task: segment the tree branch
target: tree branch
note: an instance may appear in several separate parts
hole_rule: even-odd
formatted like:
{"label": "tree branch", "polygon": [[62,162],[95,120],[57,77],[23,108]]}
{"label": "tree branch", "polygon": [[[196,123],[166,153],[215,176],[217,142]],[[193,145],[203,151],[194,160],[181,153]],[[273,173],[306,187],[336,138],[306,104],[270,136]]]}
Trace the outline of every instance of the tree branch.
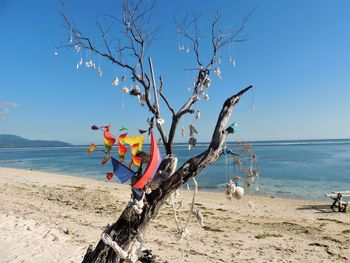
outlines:
{"label": "tree branch", "polygon": [[158,91],[159,94],[166,104],[169,110],[172,114],[174,116],[175,116],[175,112],[173,108],[171,106],[168,100],[163,93],[163,81],[161,76],[160,78],[160,87]]}
{"label": "tree branch", "polygon": [[[196,156],[189,159],[172,175],[166,180],[161,183],[160,187],[145,196],[146,205],[142,213],[137,216],[132,214],[130,208],[126,208],[117,221],[108,229],[105,232],[111,236],[112,240],[119,244],[123,244],[121,249],[124,249],[145,230],[149,222],[157,215],[159,210],[172,193],[182,185],[187,182],[189,178],[196,176],[202,169],[214,162],[218,159],[222,151],[222,147],[227,135],[224,131],[223,127],[225,127],[232,113],[232,109],[238,102],[241,96],[253,87],[249,86],[226,100],[222,108],[217,121],[210,144],[207,150]],[[91,262],[107,262],[100,260],[106,258],[113,249],[105,245],[103,241],[100,241],[94,250],[88,250],[84,258],[83,263]],[[220,134],[219,138],[216,134]]]}

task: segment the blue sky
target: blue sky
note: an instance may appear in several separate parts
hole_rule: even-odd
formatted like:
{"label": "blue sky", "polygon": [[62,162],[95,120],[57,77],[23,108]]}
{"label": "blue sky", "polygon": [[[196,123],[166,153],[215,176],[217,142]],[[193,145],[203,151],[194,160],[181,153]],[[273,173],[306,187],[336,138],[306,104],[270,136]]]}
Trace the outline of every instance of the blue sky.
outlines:
{"label": "blue sky", "polygon": [[[183,70],[194,66],[193,52],[178,52],[179,37],[173,19],[175,15],[180,17],[186,12],[202,13],[202,32],[208,32],[210,21],[218,8],[223,14],[222,25],[239,27],[241,21],[251,11],[256,9],[246,25],[245,32],[248,36],[248,41],[234,45],[235,68],[227,62],[231,53],[228,47],[222,50],[222,80],[211,74],[212,84],[208,91],[210,98],[209,102],[202,100],[195,108],[201,110],[201,120],[194,122],[199,131],[198,140],[203,141],[209,140],[224,99],[252,83],[255,88],[242,99],[235,110],[232,120],[238,122],[239,130],[231,140],[250,140],[328,138],[350,138],[350,123],[348,115],[350,111],[350,1],[343,0],[305,1],[287,1],[281,0],[259,1],[255,0],[225,1],[182,0],[178,1],[159,1],[154,13],[154,24],[161,27],[161,33],[148,54],[152,57],[156,75],[164,78],[165,92],[177,110],[189,94],[186,89],[191,83],[193,75]],[[128,126],[132,135],[137,128],[146,128],[146,118],[151,115],[132,97],[121,94],[121,84],[116,88],[110,84],[115,75],[120,76],[125,72],[86,52],[80,55],[72,50],[58,50],[58,56],[54,56],[55,46],[67,41],[68,35],[62,27],[59,2],[55,0],[0,0],[0,133],[10,133],[33,139],[56,139],[78,144],[101,141],[101,134],[89,130],[91,124],[103,125],[111,122],[115,130],[122,125]],[[78,27],[88,35],[99,41],[95,22],[98,12],[108,12],[118,16],[119,6],[117,0],[65,0],[68,8]],[[85,68],[75,69],[81,55],[83,59],[92,58],[103,68],[103,78],[99,78],[96,70]],[[194,116],[187,116],[178,127],[186,127],[194,120]],[[166,120],[165,128],[169,128],[168,111],[162,106],[161,113]],[[202,53],[208,54],[208,38],[203,38]],[[176,141],[188,140],[178,135]],[[253,100],[255,105],[255,111],[251,106]],[[126,107],[121,106],[123,100]]]}

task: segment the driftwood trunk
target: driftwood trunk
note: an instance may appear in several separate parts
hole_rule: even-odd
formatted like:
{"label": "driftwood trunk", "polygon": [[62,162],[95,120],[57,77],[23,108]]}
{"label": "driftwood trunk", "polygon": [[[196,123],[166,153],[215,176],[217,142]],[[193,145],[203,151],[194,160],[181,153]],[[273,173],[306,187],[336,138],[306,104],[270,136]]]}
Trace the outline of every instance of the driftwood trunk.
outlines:
{"label": "driftwood trunk", "polygon": [[[192,177],[197,175],[200,171],[218,159],[222,152],[222,146],[226,139],[227,134],[225,130],[232,112],[234,106],[239,100],[242,95],[249,90],[253,86],[249,86],[226,100],[220,112],[216,126],[213,133],[211,141],[207,150],[196,156],[189,159],[166,180],[162,182],[160,186],[149,194],[145,194],[145,205],[141,214],[137,214],[130,208],[125,208],[118,220],[107,229],[105,231],[120,247],[126,250],[137,237],[144,232],[151,220],[157,216],[159,210],[172,193]],[[119,262],[123,262],[123,259],[120,259],[111,247],[107,246],[101,239],[95,249],[89,248],[83,260],[84,263],[91,262],[101,262],[106,263]]]}

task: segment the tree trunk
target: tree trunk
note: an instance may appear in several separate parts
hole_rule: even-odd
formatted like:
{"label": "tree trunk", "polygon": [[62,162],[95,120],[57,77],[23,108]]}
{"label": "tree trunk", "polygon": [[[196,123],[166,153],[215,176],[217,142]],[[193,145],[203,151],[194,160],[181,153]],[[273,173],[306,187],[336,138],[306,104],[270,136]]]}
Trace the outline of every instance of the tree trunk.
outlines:
{"label": "tree trunk", "polygon": [[[179,168],[155,190],[150,193],[145,195],[145,205],[141,214],[139,215],[129,207],[125,208],[118,220],[112,225],[104,231],[123,249],[127,250],[134,240],[142,234],[147,227],[150,221],[157,215],[159,210],[172,193],[192,177],[197,175],[200,171],[218,159],[222,150],[222,146],[226,139],[227,134],[225,128],[232,113],[233,108],[243,94],[253,87],[249,86],[226,100],[219,115],[217,123],[213,133],[212,139],[207,150],[196,156],[189,159]],[[95,249],[90,246],[83,259],[83,263],[92,262],[111,263],[124,261],[115,252],[112,248],[100,240]]]}

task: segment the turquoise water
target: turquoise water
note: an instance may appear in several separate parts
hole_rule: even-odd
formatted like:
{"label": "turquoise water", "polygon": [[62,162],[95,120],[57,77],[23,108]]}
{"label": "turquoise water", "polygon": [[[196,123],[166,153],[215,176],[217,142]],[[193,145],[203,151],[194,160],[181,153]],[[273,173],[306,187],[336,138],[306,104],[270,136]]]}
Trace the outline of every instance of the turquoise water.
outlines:
{"label": "turquoise water", "polygon": [[[246,189],[247,194],[318,200],[327,200],[323,197],[323,193],[339,190],[350,190],[350,139],[342,140],[316,140],[294,141],[275,141],[253,142],[255,152],[257,153],[260,172],[259,191],[256,191],[256,185],[250,189]],[[86,158],[87,146],[77,146],[73,147],[65,147],[0,149],[0,166],[51,172],[91,178],[104,181],[105,172],[109,172],[113,169],[109,163],[104,166],[100,164],[103,154],[96,151]],[[223,157],[214,164],[208,167],[197,176],[200,188],[211,191],[223,191],[227,178],[225,161]],[[180,165],[189,158],[205,150],[208,145],[200,143],[189,152],[185,144],[175,144],[175,152],[178,156]],[[148,150],[147,144],[143,149]],[[233,145],[228,146],[235,150]]]}

